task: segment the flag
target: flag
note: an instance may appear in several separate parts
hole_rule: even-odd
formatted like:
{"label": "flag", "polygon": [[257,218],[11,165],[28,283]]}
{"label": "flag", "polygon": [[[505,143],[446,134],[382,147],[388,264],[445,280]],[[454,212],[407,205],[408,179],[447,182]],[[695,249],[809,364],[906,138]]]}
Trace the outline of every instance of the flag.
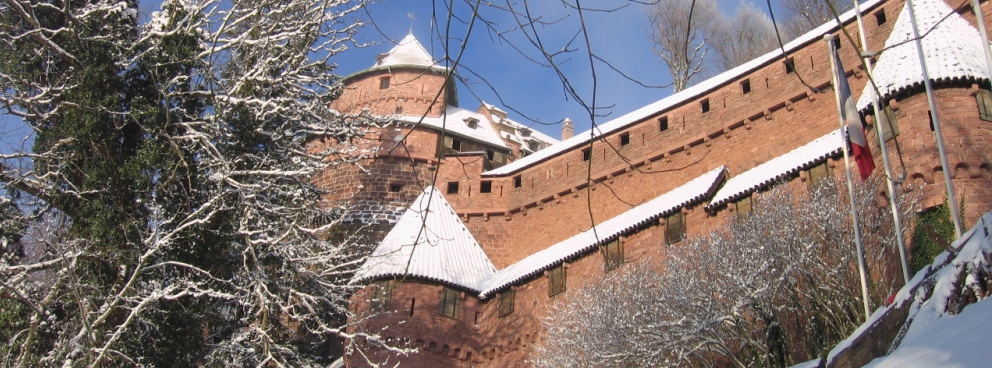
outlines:
{"label": "flag", "polygon": [[835,48],[831,46],[830,49],[835,62],[833,64],[835,68],[833,71],[835,75],[837,94],[840,104],[840,115],[846,126],[846,136],[850,143],[854,158],[859,170],[862,180],[867,179],[875,167],[874,162],[867,143],[865,132],[863,127],[853,99],[844,69]]}

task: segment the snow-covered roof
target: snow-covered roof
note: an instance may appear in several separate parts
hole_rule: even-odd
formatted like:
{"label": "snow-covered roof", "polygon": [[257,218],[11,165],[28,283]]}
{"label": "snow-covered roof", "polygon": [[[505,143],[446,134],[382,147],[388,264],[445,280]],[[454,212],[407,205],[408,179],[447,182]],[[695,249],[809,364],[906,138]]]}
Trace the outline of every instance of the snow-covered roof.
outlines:
{"label": "snow-covered roof", "polygon": [[613,239],[625,232],[671,213],[682,207],[701,200],[711,194],[724,175],[725,167],[721,166],[677,188],[608,220],[595,225],[595,231],[591,228],[523,259],[479,282],[481,287],[480,297],[485,298],[512,284],[537,274],[553,266],[590,250],[597,246]]}
{"label": "snow-covered roof", "polygon": [[[494,123],[501,123],[513,127],[515,131],[512,136],[508,136],[507,138],[521,144],[527,140],[535,140],[542,142],[546,145],[551,145],[559,143],[559,141],[528,126],[520,123],[508,118],[501,118],[495,114],[491,114]],[[482,103],[485,108],[491,111],[506,114],[504,111],[493,105],[483,101]],[[519,133],[523,130],[530,130],[529,136],[524,136]]]}
{"label": "snow-covered roof", "polygon": [[[959,80],[980,81],[989,79],[979,32],[942,0],[914,0],[913,4],[930,79],[934,81],[948,81]],[[907,3],[903,8],[895,25],[873,70],[873,76],[883,98],[887,98],[902,91],[924,83],[922,72],[916,45],[913,41],[912,26]],[[869,107],[875,94],[873,89],[867,87],[856,104],[859,111]]]}
{"label": "snow-covered roof", "polygon": [[[764,66],[782,56],[782,50],[778,48],[766,54],[665,98],[603,124],[599,124],[595,133],[595,139],[621,130],[635,123],[687,101],[692,100]],[[577,147],[587,145],[590,139],[590,131],[575,134],[572,138],[504,166],[482,173],[487,176],[508,175]],[[823,35],[833,31],[838,28],[837,20],[831,20],[807,33],[784,45],[784,49],[789,53],[811,42],[821,40]],[[868,0],[861,5],[863,12],[869,11],[883,0]],[[855,19],[855,13],[853,9],[839,16],[844,23]]]}
{"label": "snow-covered roof", "polygon": [[395,46],[387,53],[379,55],[373,68],[380,67],[403,65],[410,65],[428,67],[437,67],[436,63],[433,58],[419,42],[414,35],[411,33],[406,36]]}
{"label": "snow-covered roof", "polygon": [[787,176],[807,167],[816,162],[840,152],[842,142],[839,130],[834,131],[811,142],[757,166],[728,180],[726,184],[716,193],[707,208],[711,209],[717,207],[762,187],[776,182]]}
{"label": "snow-covered roof", "polygon": [[[443,129],[450,133],[483,142],[496,147],[509,148],[500,137],[497,131],[484,116],[474,111],[464,109],[448,105],[443,115],[439,117],[423,117],[422,124],[437,129]],[[420,121],[422,116],[418,115],[399,115],[397,119],[413,123]],[[477,121],[476,127],[472,128],[466,122],[467,119],[473,119]]]}
{"label": "snow-covered roof", "polygon": [[428,187],[414,202],[359,269],[350,283],[360,283],[377,278],[406,276],[430,280],[464,288],[476,292],[480,290],[478,282],[495,273],[495,267],[450,205],[434,187]]}

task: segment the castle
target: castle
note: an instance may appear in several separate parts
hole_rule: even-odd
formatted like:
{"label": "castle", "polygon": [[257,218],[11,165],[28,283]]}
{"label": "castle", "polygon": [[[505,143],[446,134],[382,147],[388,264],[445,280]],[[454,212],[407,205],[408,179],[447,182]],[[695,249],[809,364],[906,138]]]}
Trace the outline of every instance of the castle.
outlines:
{"label": "castle", "polygon": [[[378,245],[351,281],[364,287],[352,297],[350,333],[359,334],[344,362],[349,366],[366,366],[369,362],[437,367],[521,365],[531,356],[531,346],[542,339],[541,321],[549,303],[567,294],[568,289],[597,279],[643,254],[661,254],[688,236],[704,234],[749,209],[761,190],[780,182],[799,187],[823,175],[841,175],[844,165],[825,34],[839,35],[841,60],[868,130],[868,141],[881,176],[881,158],[870,94],[864,92],[868,79],[858,57],[860,47],[841,34],[841,26],[857,40],[859,31],[852,11],[826,24],[770,53],[600,126],[593,140],[588,132],[571,136],[571,122],[564,123],[561,143],[511,120],[499,108],[485,103],[473,112],[459,107],[454,83],[411,34],[378,60],[373,67],[344,78],[345,92],[332,106],[341,111],[367,111],[395,118],[395,124],[370,129],[356,144],[373,153],[372,157],[333,167],[313,180],[326,191],[327,204],[345,204],[357,209],[354,221],[370,230]],[[992,207],[992,93],[974,15],[967,1],[949,5],[942,0],[914,0],[946,147],[952,184],[968,225]],[[947,194],[915,49],[903,0],[874,0],[861,4],[868,49],[880,51],[873,74],[893,126],[887,133],[890,158],[901,155],[907,176],[902,188],[921,192],[923,208],[943,203]],[[375,335],[388,344],[419,349],[415,354],[397,355],[365,339],[365,334]],[[992,5],[984,3],[982,13],[992,19]]]}

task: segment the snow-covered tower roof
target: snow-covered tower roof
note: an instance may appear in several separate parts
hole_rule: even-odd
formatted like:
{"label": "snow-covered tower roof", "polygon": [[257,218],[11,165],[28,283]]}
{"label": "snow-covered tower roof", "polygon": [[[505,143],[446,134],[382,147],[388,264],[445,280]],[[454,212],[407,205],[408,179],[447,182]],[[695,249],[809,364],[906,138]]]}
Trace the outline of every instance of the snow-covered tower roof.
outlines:
{"label": "snow-covered tower roof", "polygon": [[[977,81],[989,79],[979,34],[976,29],[941,0],[914,0],[913,4],[930,79],[936,81],[970,80]],[[883,99],[913,87],[924,84],[922,71],[913,35],[908,3],[903,8],[873,71],[873,76]],[[858,101],[857,108],[862,111],[869,106],[875,94],[869,85]]]}
{"label": "snow-covered tower roof", "polygon": [[405,65],[409,65],[427,67],[436,67],[436,63],[433,58],[411,32],[388,52],[377,56],[377,61],[373,68],[390,66]]}
{"label": "snow-covered tower roof", "polygon": [[427,187],[408,209],[356,273],[351,282],[360,283],[377,278],[406,276],[434,281],[467,289],[476,292],[480,290],[478,282],[495,273],[495,268],[478,243],[440,192],[433,187]]}

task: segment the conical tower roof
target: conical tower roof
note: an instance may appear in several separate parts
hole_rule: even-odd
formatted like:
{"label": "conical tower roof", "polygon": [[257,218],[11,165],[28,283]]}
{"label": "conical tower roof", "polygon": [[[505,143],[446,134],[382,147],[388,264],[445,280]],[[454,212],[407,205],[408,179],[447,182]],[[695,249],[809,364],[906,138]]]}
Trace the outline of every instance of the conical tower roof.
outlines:
{"label": "conical tower roof", "polygon": [[428,67],[435,67],[436,63],[433,58],[411,32],[388,52],[377,56],[377,62],[373,67],[381,67],[401,65],[410,65]]}
{"label": "conical tower roof", "polygon": [[[927,64],[929,76],[932,81],[949,81],[960,80],[977,81],[989,79],[980,37],[976,29],[941,0],[913,0],[913,4],[922,46]],[[912,26],[907,3],[903,8],[873,71],[873,76],[883,99],[924,83],[920,62],[913,36]],[[875,94],[869,83],[859,100],[857,106],[859,110],[868,109]]]}
{"label": "conical tower roof", "polygon": [[410,277],[429,280],[460,287],[476,292],[480,290],[479,281],[495,273],[495,267],[447,201],[443,197],[434,187],[428,187],[412,204],[353,277],[352,283],[359,283],[378,278],[391,277]]}

